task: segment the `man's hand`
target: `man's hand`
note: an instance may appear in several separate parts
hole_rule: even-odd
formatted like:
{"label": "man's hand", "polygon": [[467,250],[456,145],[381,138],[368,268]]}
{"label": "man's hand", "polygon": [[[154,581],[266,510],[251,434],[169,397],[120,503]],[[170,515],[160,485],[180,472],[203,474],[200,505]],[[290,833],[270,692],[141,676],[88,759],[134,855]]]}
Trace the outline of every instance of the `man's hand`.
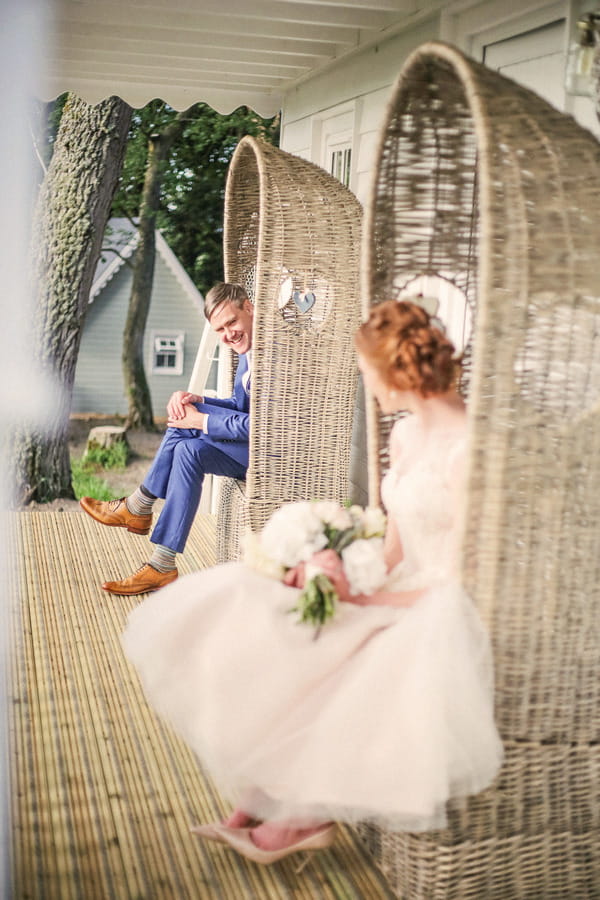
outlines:
{"label": "man's hand", "polygon": [[186,429],[198,429],[204,431],[206,430],[206,421],[208,417],[207,413],[200,412],[193,406],[185,406],[185,412],[183,416],[174,418],[169,417],[167,424],[168,427],[172,427]]}
{"label": "man's hand", "polygon": [[[186,391],[176,391],[171,396],[167,404],[167,410],[169,423],[173,420],[183,419],[189,411],[189,405],[196,403],[201,403],[205,400],[202,396],[196,395]],[[197,426],[180,426],[183,427],[199,427]]]}

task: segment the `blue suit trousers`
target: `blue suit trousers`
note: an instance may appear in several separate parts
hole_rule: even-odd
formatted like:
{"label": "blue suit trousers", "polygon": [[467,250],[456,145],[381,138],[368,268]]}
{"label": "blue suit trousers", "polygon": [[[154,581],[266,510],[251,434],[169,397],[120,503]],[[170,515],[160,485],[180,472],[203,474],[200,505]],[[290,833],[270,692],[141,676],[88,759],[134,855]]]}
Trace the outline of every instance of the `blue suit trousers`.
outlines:
{"label": "blue suit trousers", "polygon": [[199,504],[205,474],[223,475],[238,478],[245,478],[247,467],[207,440],[201,430],[168,428],[148,473],[142,484],[150,493],[166,500],[150,539],[154,543],[165,546],[179,553],[183,551]]}

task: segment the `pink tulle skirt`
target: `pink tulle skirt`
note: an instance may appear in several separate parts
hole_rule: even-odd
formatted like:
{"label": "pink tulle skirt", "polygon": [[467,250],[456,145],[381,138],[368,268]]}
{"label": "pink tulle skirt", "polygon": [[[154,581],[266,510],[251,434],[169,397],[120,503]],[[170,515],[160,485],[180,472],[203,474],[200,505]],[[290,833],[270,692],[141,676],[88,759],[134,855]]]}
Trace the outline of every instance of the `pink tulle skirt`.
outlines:
{"label": "pink tulle skirt", "polygon": [[313,627],[297,624],[297,616],[289,612],[299,593],[237,562],[186,576],[148,598],[132,612],[122,640],[126,654],[138,670],[148,701],[194,750],[225,796],[259,818],[306,822],[375,820],[392,829],[416,831],[444,826],[447,799],[477,792],[490,784],[501,765],[502,749],[493,718],[492,664],[488,637],[468,596],[457,582],[435,585],[411,608],[339,604],[335,620],[325,626],[315,641]]}

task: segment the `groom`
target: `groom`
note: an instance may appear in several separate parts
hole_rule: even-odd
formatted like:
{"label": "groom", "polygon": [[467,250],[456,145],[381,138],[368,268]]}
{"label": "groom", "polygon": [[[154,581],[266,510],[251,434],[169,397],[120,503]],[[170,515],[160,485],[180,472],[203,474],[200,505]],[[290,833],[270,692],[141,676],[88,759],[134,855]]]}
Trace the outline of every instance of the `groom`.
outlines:
{"label": "groom", "polygon": [[175,555],[183,551],[199,504],[204,476],[210,473],[244,479],[248,465],[250,366],[250,353],[252,344],[253,306],[241,284],[219,283],[205,297],[204,314],[223,344],[240,355],[232,396],[228,398],[205,398],[183,391],[174,392],[167,405],[167,430],[143,483],[128,497],[107,502],[85,497],[79,500],[83,510],[102,525],[124,527],[132,533],[147,535],[151,530],[153,504],[157,498],[164,498],[165,502],[150,539],[154,546],[150,560],[132,575],[121,580],[103,583],[102,588],[114,594],[135,595],[157,590],[178,578]]}

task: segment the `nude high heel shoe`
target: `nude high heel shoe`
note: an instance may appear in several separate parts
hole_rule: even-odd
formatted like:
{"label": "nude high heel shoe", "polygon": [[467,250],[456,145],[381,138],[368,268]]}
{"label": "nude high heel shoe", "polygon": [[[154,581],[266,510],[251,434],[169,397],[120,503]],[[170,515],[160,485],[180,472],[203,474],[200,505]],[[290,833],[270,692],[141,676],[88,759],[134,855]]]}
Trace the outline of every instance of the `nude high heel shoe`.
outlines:
{"label": "nude high heel shoe", "polygon": [[225,842],[220,828],[225,827],[220,823],[210,823],[208,824],[192,826],[190,829],[191,832],[206,840],[210,840],[221,843]]}
{"label": "nude high heel shoe", "polygon": [[238,834],[244,831],[248,831],[257,824],[256,820],[253,820],[253,824],[247,827],[235,827],[229,826],[221,822],[217,822],[189,827],[191,832],[206,840],[211,840],[220,843],[227,843],[225,836],[227,834]]}
{"label": "nude high heel shoe", "polygon": [[250,828],[232,829],[222,832],[223,842],[242,855],[255,862],[266,865],[270,864],[294,853],[312,850],[324,849],[330,846],[335,840],[337,829],[337,824],[330,824],[316,832],[288,846],[274,850],[266,850],[257,846],[252,840]]}

